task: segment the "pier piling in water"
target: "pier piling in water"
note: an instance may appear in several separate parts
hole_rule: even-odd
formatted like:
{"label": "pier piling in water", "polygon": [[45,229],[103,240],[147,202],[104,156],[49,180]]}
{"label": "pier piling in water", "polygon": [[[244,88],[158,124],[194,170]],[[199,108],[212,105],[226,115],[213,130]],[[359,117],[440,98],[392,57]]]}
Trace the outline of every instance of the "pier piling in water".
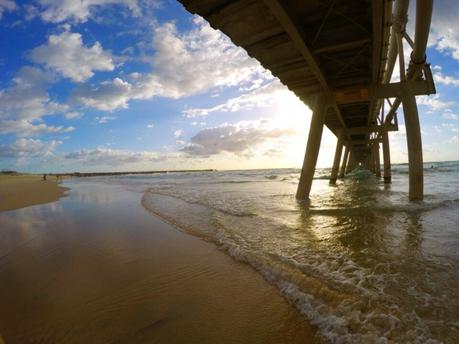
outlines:
{"label": "pier piling in water", "polygon": [[390,154],[390,150],[388,132],[386,128],[385,127],[383,128],[382,137],[383,154],[384,172],[384,183],[387,183],[385,184],[391,183],[391,169]]}
{"label": "pier piling in water", "polygon": [[300,200],[308,198],[312,184],[314,174],[318,157],[326,112],[328,108],[325,98],[326,97],[320,96],[316,99],[316,103],[312,115],[311,122],[305,154],[296,196]]}
{"label": "pier piling in water", "polygon": [[339,178],[344,178],[346,171],[347,166],[349,162],[348,163],[349,157],[349,151],[350,153],[349,147],[347,144],[345,147],[345,152],[343,158],[343,160],[341,166]]}
{"label": "pier piling in water", "polygon": [[341,131],[338,135],[338,136],[335,153],[333,165],[332,169],[329,183],[332,184],[336,184],[336,182],[340,165],[342,153],[344,136],[343,132]]}

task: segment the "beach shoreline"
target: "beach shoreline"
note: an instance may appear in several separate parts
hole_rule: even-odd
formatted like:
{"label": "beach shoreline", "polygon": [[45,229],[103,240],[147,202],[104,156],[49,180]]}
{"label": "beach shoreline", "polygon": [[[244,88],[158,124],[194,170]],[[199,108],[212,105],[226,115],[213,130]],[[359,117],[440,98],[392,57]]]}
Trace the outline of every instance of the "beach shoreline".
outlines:
{"label": "beach shoreline", "polygon": [[34,205],[43,204],[54,202],[65,196],[65,192],[70,189],[61,186],[50,177],[45,181],[41,175],[35,175],[22,174],[18,175],[0,175],[0,212],[18,209]]}
{"label": "beach shoreline", "polygon": [[0,316],[0,332],[6,344],[31,343],[38,339],[53,342],[74,341],[78,342],[163,343],[316,343],[315,330],[297,310],[291,305],[249,265],[236,261],[212,244],[179,230],[143,208],[140,203],[139,193],[92,181],[73,180],[65,183],[71,190],[66,197],[55,203],[0,213],[1,232],[0,253],[2,259],[0,273],[0,304],[4,311]]}

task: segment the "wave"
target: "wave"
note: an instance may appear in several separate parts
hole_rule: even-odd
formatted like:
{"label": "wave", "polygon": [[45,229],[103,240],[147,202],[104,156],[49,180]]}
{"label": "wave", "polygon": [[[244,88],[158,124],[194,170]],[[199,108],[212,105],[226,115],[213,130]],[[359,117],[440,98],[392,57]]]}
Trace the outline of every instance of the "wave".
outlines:
{"label": "wave", "polygon": [[367,213],[415,213],[431,211],[437,209],[454,207],[459,205],[459,199],[454,199],[452,200],[445,200],[434,202],[403,203],[397,204],[380,204],[376,203],[365,206],[330,207],[312,208],[308,209],[307,212],[312,215],[333,216],[348,216],[359,215]]}
{"label": "wave", "polygon": [[[253,213],[249,216],[241,217],[238,211],[232,212],[219,206],[212,206],[206,201],[191,201],[182,196],[158,193],[156,189],[149,189],[143,194],[142,201],[144,208],[182,230],[214,243],[234,258],[255,268],[268,282],[277,287],[284,297],[296,307],[318,330],[319,335],[328,343],[385,343],[390,342],[441,343],[433,338],[425,321],[420,317],[400,308],[396,300],[385,292],[391,284],[398,285],[403,277],[393,271],[389,262],[373,269],[358,264],[345,252],[341,254],[325,249],[320,251],[320,245],[307,243],[302,240],[297,242],[290,235],[298,236],[298,232],[261,217]],[[359,214],[369,211],[369,207],[356,207],[352,209],[309,209],[310,214],[327,215]],[[281,246],[288,243],[294,245],[299,243],[308,260],[300,262],[294,253]],[[439,202],[446,206],[459,203],[459,199],[449,201]]]}

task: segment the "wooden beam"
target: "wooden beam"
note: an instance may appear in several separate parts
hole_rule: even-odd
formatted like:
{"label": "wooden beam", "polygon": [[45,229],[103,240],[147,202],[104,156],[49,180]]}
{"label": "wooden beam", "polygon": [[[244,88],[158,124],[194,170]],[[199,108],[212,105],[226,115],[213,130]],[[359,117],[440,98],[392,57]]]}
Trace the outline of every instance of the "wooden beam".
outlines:
{"label": "wooden beam", "polygon": [[338,44],[328,45],[323,46],[315,48],[312,51],[313,54],[319,54],[333,52],[338,52],[351,49],[357,48],[361,46],[370,42],[370,38],[359,38],[361,39],[356,39],[352,41],[339,43]]}
{"label": "wooden beam", "polygon": [[366,145],[370,144],[374,142],[382,142],[381,138],[378,138],[376,139],[357,140],[354,140],[347,143],[352,146],[361,145]]}
{"label": "wooden beam", "polygon": [[333,92],[332,97],[334,97],[337,104],[348,104],[364,102],[376,99],[395,98],[401,97],[407,89],[415,95],[427,95],[431,94],[431,88],[428,82],[424,80],[410,80],[410,81],[390,83],[391,84],[373,85],[363,85],[337,89]]}
{"label": "wooden beam", "polygon": [[[264,0],[264,2],[271,12],[277,19],[292,40],[294,44],[306,61],[313,74],[315,75],[325,94],[330,94],[330,89],[326,79],[325,79],[324,75],[306,43],[296,24],[292,21],[292,14],[289,14],[279,0]],[[335,111],[340,122],[343,128],[347,128],[343,118],[341,112],[338,107],[334,98],[329,98],[328,100],[331,106]]]}
{"label": "wooden beam", "polygon": [[367,126],[360,127],[348,128],[347,131],[349,135],[368,134],[375,132],[382,132],[384,129],[388,131],[398,131],[398,128],[394,125],[383,126],[381,125],[372,125],[372,126],[365,127]]}

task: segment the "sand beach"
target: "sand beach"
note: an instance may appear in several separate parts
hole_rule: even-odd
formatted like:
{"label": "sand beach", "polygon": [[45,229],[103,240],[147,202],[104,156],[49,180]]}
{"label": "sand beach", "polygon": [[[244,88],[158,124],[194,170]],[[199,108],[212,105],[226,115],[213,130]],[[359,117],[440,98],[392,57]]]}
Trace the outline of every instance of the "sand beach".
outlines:
{"label": "sand beach", "polygon": [[4,211],[17,209],[33,205],[54,202],[64,195],[65,191],[68,189],[59,185],[53,176],[48,177],[46,181],[44,181],[42,175],[24,174],[18,175],[0,175],[0,211]]}
{"label": "sand beach", "polygon": [[[152,215],[140,206],[141,194],[120,187],[98,183],[69,181],[63,183],[71,189],[59,201],[0,213],[0,319],[0,334],[6,344],[49,343],[313,343],[314,332],[304,317],[252,268],[246,264],[234,260],[211,244],[182,232]],[[35,177],[21,177],[1,182],[1,195],[12,195],[21,200],[3,205],[4,209],[54,201],[67,190],[51,182],[43,182]]]}

